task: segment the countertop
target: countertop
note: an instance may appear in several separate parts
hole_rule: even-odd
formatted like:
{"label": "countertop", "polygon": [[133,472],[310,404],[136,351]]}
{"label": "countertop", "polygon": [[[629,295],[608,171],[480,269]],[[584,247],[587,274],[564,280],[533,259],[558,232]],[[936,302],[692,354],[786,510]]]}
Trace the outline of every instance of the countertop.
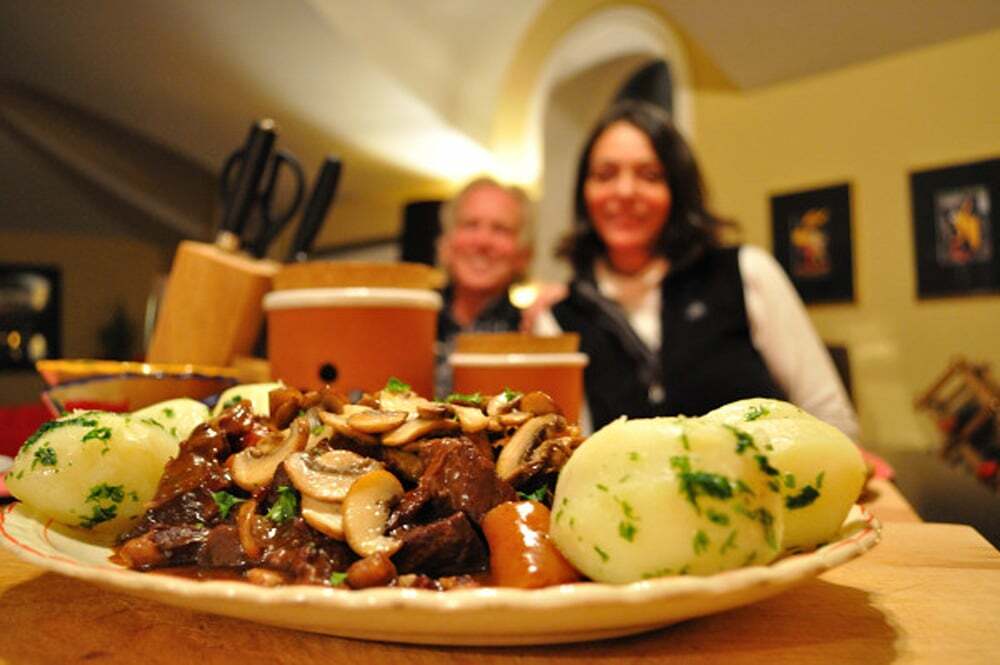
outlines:
{"label": "countertop", "polygon": [[179,609],[106,590],[29,566],[6,551],[0,551],[0,664],[91,663],[196,663],[200,665],[274,663],[357,663],[367,665],[378,663],[562,663],[576,661],[619,663],[768,663],[772,665],[814,663],[997,663],[1000,651],[993,639],[1000,631],[1000,554],[971,527],[923,522],[892,485],[877,479],[871,483],[870,508],[883,523],[883,541],[867,554],[777,597],[728,612],[693,620],[642,635],[599,642],[541,647],[418,647],[356,641],[282,629]]}

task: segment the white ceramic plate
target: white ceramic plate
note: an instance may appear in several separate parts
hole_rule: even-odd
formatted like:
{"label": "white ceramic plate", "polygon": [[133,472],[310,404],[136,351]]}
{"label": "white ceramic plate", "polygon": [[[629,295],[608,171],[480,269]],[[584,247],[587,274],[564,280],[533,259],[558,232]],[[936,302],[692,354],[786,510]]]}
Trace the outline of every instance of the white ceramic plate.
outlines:
{"label": "white ceramic plate", "polygon": [[81,541],[39,520],[20,504],[13,504],[0,511],[0,543],[26,561],[40,567],[116,590],[182,607],[296,629],[362,639],[411,643],[486,645],[540,644],[592,640],[643,632],[688,619],[730,609],[770,597],[864,553],[879,541],[880,525],[871,514],[856,505],[843,526],[838,540],[813,552],[786,557],[768,566],[755,566],[704,577],[669,577],[623,585],[583,583],[533,590],[487,588],[439,592],[409,589],[383,588],[356,591],[307,586],[264,588],[241,582],[201,581],[128,570],[107,562],[110,549]]}

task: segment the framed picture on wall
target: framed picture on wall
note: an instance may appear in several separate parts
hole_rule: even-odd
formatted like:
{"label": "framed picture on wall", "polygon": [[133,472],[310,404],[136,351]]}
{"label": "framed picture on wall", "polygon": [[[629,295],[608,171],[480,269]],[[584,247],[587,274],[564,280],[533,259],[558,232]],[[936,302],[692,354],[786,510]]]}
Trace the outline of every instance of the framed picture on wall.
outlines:
{"label": "framed picture on wall", "polygon": [[771,211],[774,255],[784,268],[805,303],[853,302],[854,298],[854,277],[852,243],[850,187],[847,183],[827,187],[781,194],[771,197]]}
{"label": "framed picture on wall", "polygon": [[910,173],[916,267],[919,298],[927,298],[1000,292],[1000,168],[1000,159],[988,160]]}
{"label": "framed picture on wall", "polygon": [[60,318],[61,312],[61,278],[59,269],[55,267],[19,264],[0,264],[0,371],[11,370],[33,369],[36,360],[61,356]]}

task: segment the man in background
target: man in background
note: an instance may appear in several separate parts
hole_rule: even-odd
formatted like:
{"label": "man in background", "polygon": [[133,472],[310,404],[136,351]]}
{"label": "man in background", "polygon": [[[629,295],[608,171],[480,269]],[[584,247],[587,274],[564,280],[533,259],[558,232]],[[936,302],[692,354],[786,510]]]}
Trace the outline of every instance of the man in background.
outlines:
{"label": "man in background", "polygon": [[523,277],[532,256],[533,211],[531,202],[523,191],[517,187],[505,186],[490,178],[477,178],[464,187],[441,211],[442,235],[438,242],[438,261],[447,273],[449,282],[443,293],[443,307],[439,314],[436,389],[441,396],[451,392],[451,373],[446,360],[454,345],[454,337],[461,332],[498,332],[517,331],[521,322],[521,312],[511,304],[508,295],[509,285]]}

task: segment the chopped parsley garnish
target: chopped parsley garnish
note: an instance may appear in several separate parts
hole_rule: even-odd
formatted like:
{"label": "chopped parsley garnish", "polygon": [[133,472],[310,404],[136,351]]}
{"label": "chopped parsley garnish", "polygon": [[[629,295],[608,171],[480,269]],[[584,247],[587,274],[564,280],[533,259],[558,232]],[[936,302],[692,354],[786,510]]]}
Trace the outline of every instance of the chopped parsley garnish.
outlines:
{"label": "chopped parsley garnish", "polygon": [[640,456],[638,452],[632,451],[628,453],[628,457],[630,461],[638,461],[640,460]]}
{"label": "chopped parsley garnish", "polygon": [[786,488],[793,489],[796,485],[796,481],[794,475],[789,473],[785,475],[784,480],[784,484]]}
{"label": "chopped parsley garnish", "polygon": [[276,523],[282,523],[295,517],[298,507],[298,500],[294,490],[289,485],[282,485],[277,488],[278,497],[271,507],[267,514],[267,518]]}
{"label": "chopped parsley garnish", "polygon": [[89,529],[101,523],[114,519],[117,515],[117,505],[112,505],[105,507],[95,504],[91,516],[83,519],[80,523],[81,527]]}
{"label": "chopped parsley garnish", "polygon": [[169,418],[173,418],[175,415],[175,411],[171,408],[167,407],[162,410],[162,411],[165,417]]}
{"label": "chopped parsley garnish", "polygon": [[23,445],[22,449],[27,450],[36,443],[46,434],[56,429],[67,426],[74,425],[78,425],[88,427],[94,427],[98,425],[98,421],[92,417],[87,417],[88,413],[77,417],[61,420],[56,420],[47,422],[42,424],[37,431],[28,438]]}
{"label": "chopped parsley garnish", "polygon": [[136,491],[135,492],[134,490],[129,492],[128,496],[130,500],[134,502],[138,502],[139,501],[139,497]]}
{"label": "chopped parsley garnish", "polygon": [[786,497],[785,504],[788,509],[799,509],[808,506],[814,502],[820,495],[818,491],[810,485],[805,485],[799,494]]}
{"label": "chopped parsley garnish", "polygon": [[735,541],[737,534],[737,530],[734,529],[729,535],[720,548],[719,553],[724,555],[728,550],[733,549],[737,547]]}
{"label": "chopped parsley garnish", "polygon": [[86,502],[111,501],[115,503],[120,503],[125,499],[124,485],[109,485],[106,483],[102,483],[91,488],[85,500]]}
{"label": "chopped parsley garnish", "polygon": [[729,516],[724,513],[721,513],[710,508],[706,512],[709,521],[719,525],[725,526],[729,525],[730,521]]}
{"label": "chopped parsley garnish", "polygon": [[620,537],[629,542],[633,542],[637,529],[635,525],[631,522],[621,521],[618,529]]}
{"label": "chopped parsley garnish", "polygon": [[755,496],[755,492],[741,479],[736,479],[736,488],[739,493],[743,494],[747,494],[751,496]]}
{"label": "chopped parsley garnish", "polygon": [[603,484],[599,483],[595,485],[597,489],[603,492],[608,492],[609,490],[607,486]]}
{"label": "chopped parsley garnish", "polygon": [[677,473],[680,483],[680,491],[687,496],[688,501],[693,505],[696,511],[700,514],[700,508],[697,501],[698,496],[709,496],[714,498],[726,500],[733,497],[733,489],[729,479],[722,475],[701,471],[691,471],[689,458],[682,456],[671,457],[671,465]]}
{"label": "chopped parsley garnish", "polygon": [[384,389],[391,393],[406,393],[411,391],[411,386],[400,379],[393,376],[388,379]]}
{"label": "chopped parsley garnish", "polygon": [[751,564],[757,557],[757,553],[755,549],[755,551],[750,552],[743,562],[741,566],[747,566]]}
{"label": "chopped parsley garnish", "polygon": [[481,405],[483,401],[483,396],[479,392],[468,394],[453,392],[444,398],[443,402],[450,403],[460,403],[476,405]]}
{"label": "chopped parsley garnish", "polygon": [[81,442],[86,442],[92,440],[97,440],[106,441],[110,439],[111,435],[111,429],[108,427],[99,427],[91,430],[84,435]]}
{"label": "chopped parsley garnish", "polygon": [[631,519],[638,520],[638,518],[635,514],[632,505],[627,501],[618,497],[614,497],[615,501],[618,502],[626,518]]}
{"label": "chopped parsley garnish", "polygon": [[764,406],[757,406],[755,405],[750,407],[744,416],[743,420],[747,422],[756,420],[764,416],[769,415],[770,411]]}
{"label": "chopped parsley garnish", "polygon": [[754,457],[757,462],[760,469],[762,471],[767,475],[772,476],[776,476],[780,475],[779,470],[772,466],[769,462],[767,456],[760,454]]}
{"label": "chopped parsley garnish", "polygon": [[650,572],[646,572],[641,575],[641,579],[651,579],[671,575],[673,574],[673,570],[669,568],[663,568]]}
{"label": "chopped parsley garnish", "polygon": [[334,571],[336,572],[331,573],[329,580],[332,586],[341,586],[345,584],[347,577],[347,572],[338,572]]}
{"label": "chopped parsley garnish", "polygon": [[818,475],[815,482],[816,489],[822,489],[823,482],[825,475],[825,471],[821,471]]}
{"label": "chopped parsley garnish", "polygon": [[311,430],[311,434],[315,436],[318,436],[323,433],[324,429],[324,425],[315,425]]}
{"label": "chopped parsley garnish", "polygon": [[564,509],[559,509],[555,515],[555,521],[556,523],[560,523],[563,515],[564,513]]}
{"label": "chopped parsley garnish", "polygon": [[685,450],[691,450],[690,445],[686,430],[685,431],[682,427],[681,438],[682,445]]}
{"label": "chopped parsley garnish", "polygon": [[518,491],[517,494],[521,500],[531,501],[544,502],[548,492],[548,488],[544,485],[529,493]]}
{"label": "chopped parsley garnish", "polygon": [[58,462],[56,453],[54,449],[47,445],[35,450],[31,467],[32,471],[37,465],[48,466],[56,466]]}
{"label": "chopped parsley garnish", "polygon": [[166,431],[166,428],[158,421],[152,418],[142,418],[140,422],[154,426]]}
{"label": "chopped parsley garnish", "polygon": [[609,556],[603,549],[596,545],[594,545],[593,548],[595,552],[599,555],[603,562],[608,562]]}
{"label": "chopped parsley garnish", "polygon": [[503,393],[504,398],[506,402],[512,402],[521,397],[523,393],[513,390],[509,387],[505,387]]}
{"label": "chopped parsley garnish", "polygon": [[772,491],[776,493],[780,493],[781,488],[777,481],[769,480],[767,485]]}
{"label": "chopped parsley garnish", "polygon": [[751,511],[742,506],[736,505],[735,510],[746,517],[761,524],[767,544],[773,549],[778,549],[777,541],[773,526],[774,516],[763,506]]}
{"label": "chopped parsley garnish", "polygon": [[708,535],[703,530],[699,530],[695,535],[693,541],[693,549],[696,555],[701,555],[708,549],[710,542]]}
{"label": "chopped parsley garnish", "polygon": [[224,521],[228,516],[233,507],[246,500],[235,496],[225,491],[212,492],[212,497],[219,509],[220,517]]}
{"label": "chopped parsley garnish", "polygon": [[731,431],[736,438],[737,442],[736,450],[737,454],[743,454],[748,448],[751,449],[757,450],[757,447],[752,436],[746,432],[730,425],[725,425],[725,427]]}
{"label": "chopped parsley garnish", "polygon": [[242,401],[242,395],[236,394],[227,401],[223,403],[222,408],[226,409],[234,407]]}

